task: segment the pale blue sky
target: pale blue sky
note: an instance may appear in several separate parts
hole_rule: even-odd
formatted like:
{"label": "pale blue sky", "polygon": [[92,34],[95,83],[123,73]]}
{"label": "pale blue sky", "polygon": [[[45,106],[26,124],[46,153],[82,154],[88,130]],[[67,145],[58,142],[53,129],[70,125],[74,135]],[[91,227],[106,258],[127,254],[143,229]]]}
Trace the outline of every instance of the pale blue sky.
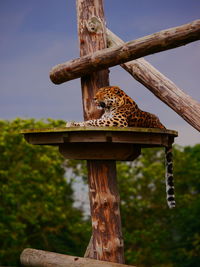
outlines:
{"label": "pale blue sky", "polygon": [[[79,79],[56,86],[49,81],[49,70],[55,65],[79,56],[77,36],[76,13],[75,0],[0,0],[0,119],[11,119],[17,117],[30,118],[46,118],[50,117],[67,120],[82,120],[81,92]],[[164,29],[187,23],[200,17],[200,0],[104,0],[107,26],[114,32],[126,41],[132,40]],[[140,108],[158,115],[160,119],[167,128],[180,131],[176,143],[184,145],[200,143],[200,134],[144,87],[137,82],[127,73],[119,67],[111,67],[110,84],[118,85],[128,93],[138,104]],[[145,58],[187,93],[200,102],[200,92],[199,88],[200,78],[200,42],[198,41],[183,47],[156,54]]]}

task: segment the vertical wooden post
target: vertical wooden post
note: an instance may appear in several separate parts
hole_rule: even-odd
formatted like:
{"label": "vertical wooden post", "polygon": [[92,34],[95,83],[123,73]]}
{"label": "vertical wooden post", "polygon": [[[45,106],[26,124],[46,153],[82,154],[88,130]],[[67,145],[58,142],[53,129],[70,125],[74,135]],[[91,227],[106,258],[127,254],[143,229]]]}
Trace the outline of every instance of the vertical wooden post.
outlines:
{"label": "vertical wooden post", "polygon": [[[115,262],[124,263],[123,241],[122,236],[121,227],[120,208],[119,210],[120,202],[119,195],[117,190],[116,169],[116,162],[107,160],[88,160],[88,174],[89,192],[91,212],[92,228],[92,234],[91,245],[89,248],[88,256],[95,259]],[[80,47],[80,56],[82,56],[103,49],[107,47],[106,40],[106,32],[103,5],[102,0],[77,0],[78,31]],[[81,78],[82,94],[84,117],[85,120],[99,118],[102,114],[94,107],[93,98],[98,89],[109,84],[109,79],[108,70],[102,70]]]}
{"label": "vertical wooden post", "polygon": [[[105,49],[107,46],[106,36],[106,32],[103,7],[102,0],[77,0],[77,10],[78,26],[78,30],[80,50],[80,57],[97,51],[98,50]],[[87,76],[81,78],[82,93],[83,107],[84,119],[87,120],[101,117],[101,114],[99,110],[94,107],[93,98],[98,89],[104,86],[109,86],[109,80],[108,69],[92,73]]]}

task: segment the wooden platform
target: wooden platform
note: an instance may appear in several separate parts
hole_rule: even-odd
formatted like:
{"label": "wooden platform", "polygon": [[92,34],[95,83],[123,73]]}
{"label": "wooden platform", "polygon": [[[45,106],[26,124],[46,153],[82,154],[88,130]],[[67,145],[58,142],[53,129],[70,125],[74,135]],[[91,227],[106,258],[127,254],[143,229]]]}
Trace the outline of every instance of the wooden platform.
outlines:
{"label": "wooden platform", "polygon": [[90,159],[123,160],[132,160],[139,156],[142,148],[147,147],[165,147],[170,145],[174,142],[174,138],[178,136],[178,132],[171,130],[163,130],[152,128],[138,128],[130,127],[132,128],[104,127],[72,127],[68,128],[63,128],[30,129],[26,129],[22,131],[27,142],[34,145],[52,145],[59,146],[60,151],[66,158],[73,159]]}

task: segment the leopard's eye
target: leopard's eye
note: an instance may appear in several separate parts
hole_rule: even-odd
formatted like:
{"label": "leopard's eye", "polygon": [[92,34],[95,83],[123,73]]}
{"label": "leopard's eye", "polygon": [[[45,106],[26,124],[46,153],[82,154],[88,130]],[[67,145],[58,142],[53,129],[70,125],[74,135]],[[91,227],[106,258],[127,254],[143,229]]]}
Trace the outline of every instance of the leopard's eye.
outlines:
{"label": "leopard's eye", "polygon": [[100,102],[99,104],[102,108],[106,108],[104,107],[106,106],[104,102]]}

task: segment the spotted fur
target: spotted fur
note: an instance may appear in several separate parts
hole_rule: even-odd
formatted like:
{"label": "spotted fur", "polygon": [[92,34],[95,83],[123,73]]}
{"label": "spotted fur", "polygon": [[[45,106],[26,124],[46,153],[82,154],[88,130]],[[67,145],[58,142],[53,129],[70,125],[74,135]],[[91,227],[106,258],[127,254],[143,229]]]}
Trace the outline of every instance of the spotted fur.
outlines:
{"label": "spotted fur", "polygon": [[[148,112],[141,110],[133,100],[122,90],[116,86],[107,86],[99,89],[95,96],[94,100],[98,108],[104,109],[104,113],[100,119],[88,120],[89,121],[67,123],[66,127],[75,126],[98,126],[100,127],[105,126],[128,127],[139,127],[154,128],[165,129],[165,126],[162,124],[157,116]],[[166,149],[166,181],[167,201],[170,208],[175,207],[174,190],[172,168],[172,152],[171,147]]]}

